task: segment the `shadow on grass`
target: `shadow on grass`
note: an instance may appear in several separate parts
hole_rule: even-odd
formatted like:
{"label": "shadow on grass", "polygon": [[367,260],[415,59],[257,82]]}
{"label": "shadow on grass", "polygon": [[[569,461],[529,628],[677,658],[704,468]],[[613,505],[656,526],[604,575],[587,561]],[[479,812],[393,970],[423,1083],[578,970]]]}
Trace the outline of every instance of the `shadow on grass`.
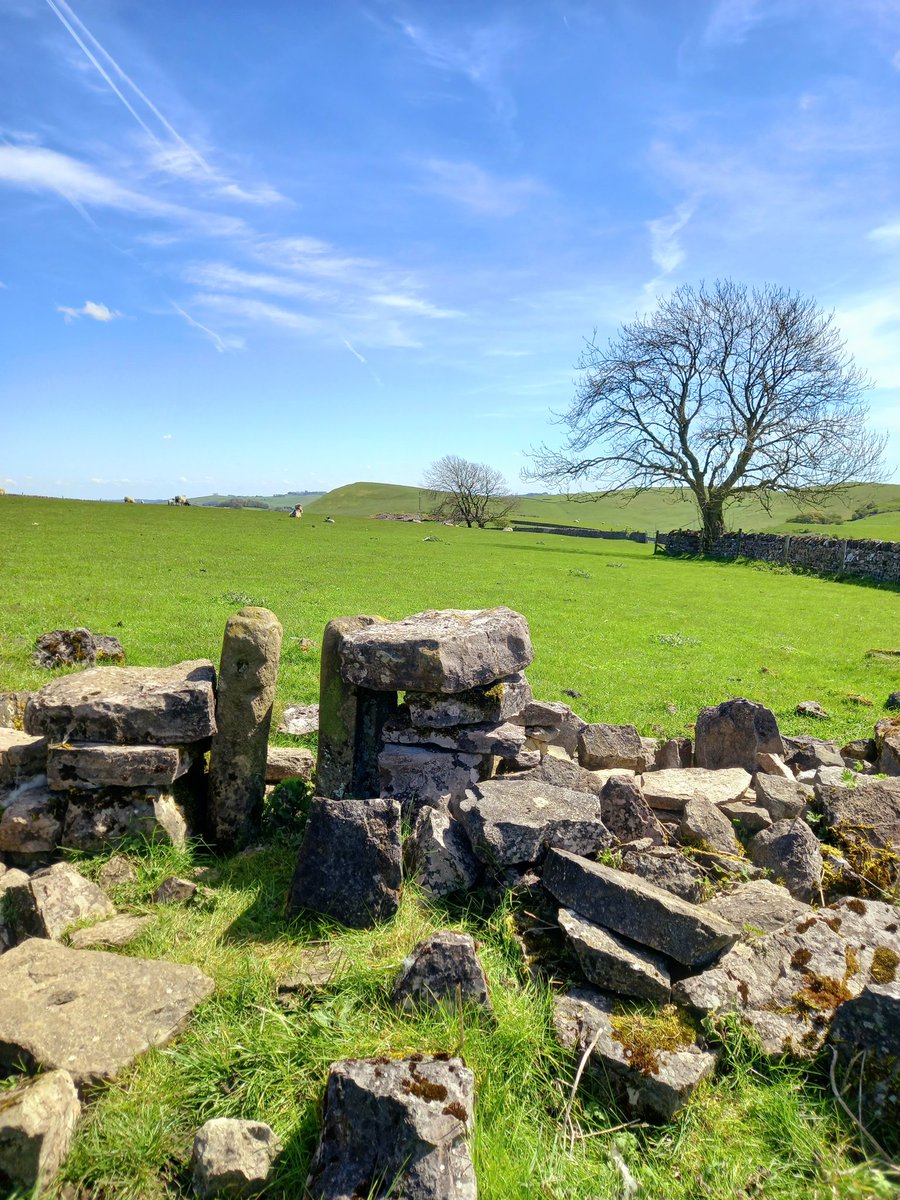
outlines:
{"label": "shadow on grass", "polygon": [[775,563],[743,557],[733,558],[724,558],[710,555],[694,554],[670,555],[662,553],[649,556],[657,563],[699,563],[724,569],[736,566],[748,567],[763,574],[802,577],[889,593],[900,594],[900,583],[896,583],[836,572],[824,572],[797,565]]}

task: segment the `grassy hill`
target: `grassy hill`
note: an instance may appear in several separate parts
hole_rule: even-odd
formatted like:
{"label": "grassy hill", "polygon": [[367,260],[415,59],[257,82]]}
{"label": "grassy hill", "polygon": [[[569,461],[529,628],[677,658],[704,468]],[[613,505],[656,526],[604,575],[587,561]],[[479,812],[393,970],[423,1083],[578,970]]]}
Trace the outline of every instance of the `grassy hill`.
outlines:
{"label": "grassy hill", "polygon": [[212,505],[231,499],[251,500],[263,503],[266,507],[275,509],[295,506],[300,503],[305,507],[321,497],[323,493],[311,491],[300,491],[274,495],[244,495],[236,496],[232,494],[224,495],[216,493],[204,496],[190,498],[190,504],[199,506]]}
{"label": "grassy hill", "polygon": [[[900,484],[855,485],[843,495],[823,505],[796,506],[784,496],[776,499],[769,513],[757,502],[732,505],[727,515],[730,527],[751,530],[771,530],[788,533],[838,533],[843,537],[900,540]],[[629,499],[612,497],[594,501],[546,494],[523,496],[515,517],[521,520],[576,525],[602,529],[665,530],[698,525],[694,502],[674,489],[654,489]],[[426,512],[431,505],[428,491],[414,487],[370,482],[358,482],[337,488],[308,505],[309,512],[323,516],[370,517],[380,512]],[[790,521],[801,512],[816,509],[841,520],[829,524]],[[869,503],[881,511],[862,520],[847,520],[854,512]]]}

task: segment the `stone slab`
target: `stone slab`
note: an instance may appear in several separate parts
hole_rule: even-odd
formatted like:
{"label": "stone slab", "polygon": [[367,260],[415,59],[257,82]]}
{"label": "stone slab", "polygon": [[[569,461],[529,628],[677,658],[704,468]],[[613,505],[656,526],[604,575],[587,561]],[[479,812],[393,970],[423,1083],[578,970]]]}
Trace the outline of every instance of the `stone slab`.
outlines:
{"label": "stone slab", "polygon": [[39,690],[28,703],[25,716],[26,732],[47,737],[55,742],[104,742],[118,744],[182,745],[207,738],[215,733],[215,669],[209,660],[193,660],[165,668],[129,667],[105,667],[93,668],[52,681]]}
{"label": "stone slab", "polygon": [[665,1004],[670,999],[671,981],[668,964],[664,957],[628,942],[595,923],[585,919],[571,909],[561,908],[558,917],[559,924],[576,953],[585,979],[604,990]]}
{"label": "stone slab", "polygon": [[194,754],[189,748],[173,746],[139,745],[119,746],[100,743],[64,743],[51,745],[47,752],[47,775],[49,788],[59,791],[94,789],[104,787],[166,787],[186,773],[194,760]]}
{"label": "stone slab", "polygon": [[80,1114],[81,1106],[70,1075],[64,1071],[50,1071],[9,1090],[0,1091],[0,1188],[9,1188],[12,1195],[22,1195],[21,1188],[30,1194],[33,1187],[40,1190],[51,1181],[68,1154]]}
{"label": "stone slab", "polygon": [[686,966],[707,963],[732,946],[740,933],[733,925],[698,905],[694,905],[663,889],[646,882],[638,876],[579,857],[564,850],[552,849],[547,854],[543,876],[544,885],[562,905],[630,940],[665,954]]}
{"label": "stone slab", "polygon": [[602,822],[599,801],[592,795],[532,780],[527,772],[524,776],[512,776],[486,781],[470,791],[458,807],[458,815],[477,856],[489,866],[506,866],[539,862],[549,846],[558,846],[584,853],[594,853],[602,848],[612,846],[615,840]]}
{"label": "stone slab", "polygon": [[10,1068],[19,1058],[42,1067],[66,1069],[80,1088],[110,1080],[149,1048],[165,1045],[184,1029],[193,1010],[214,991],[214,983],[193,966],[133,958],[99,951],[69,949],[49,940],[31,939],[5,953],[0,978],[0,1064]]}
{"label": "stone slab", "polygon": [[642,788],[648,804],[655,809],[677,812],[681,812],[689,798],[705,799],[716,804],[741,799],[751,782],[751,775],[742,768],[711,770],[704,768],[683,768],[646,772],[642,778]]}
{"label": "stone slab", "polygon": [[46,770],[48,738],[32,735],[19,730],[0,726],[0,784],[11,784],[26,777],[43,774]]}
{"label": "stone slab", "polygon": [[380,691],[404,691],[456,693],[487,685],[524,670],[532,661],[533,653],[527,622],[523,616],[504,606],[480,610],[432,610],[416,614],[399,621],[372,625],[346,635],[340,650],[342,678],[348,683]]}
{"label": "stone slab", "polygon": [[429,729],[443,729],[466,725],[499,724],[521,716],[532,699],[532,690],[523,673],[516,673],[486,686],[450,695],[438,693],[407,691],[405,698],[414,727]]}

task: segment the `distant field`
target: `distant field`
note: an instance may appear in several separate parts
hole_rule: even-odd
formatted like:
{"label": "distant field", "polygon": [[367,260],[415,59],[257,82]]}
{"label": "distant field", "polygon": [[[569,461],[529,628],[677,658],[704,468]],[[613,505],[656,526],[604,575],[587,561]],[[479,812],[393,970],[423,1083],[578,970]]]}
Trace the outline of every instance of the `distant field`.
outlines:
{"label": "distant field", "polygon": [[[307,505],[320,498],[323,493],[319,492],[291,492],[280,495],[274,495],[266,496],[262,495],[242,496],[237,498],[258,501],[270,508],[278,508],[293,507],[297,504]],[[190,498],[192,505],[210,505],[220,503],[235,497],[219,494],[209,494],[211,495]]]}
{"label": "distant field", "polygon": [[[772,706],[786,732],[846,738],[869,732],[889,692],[900,687],[900,662],[866,658],[866,649],[900,645],[900,593],[892,589],[775,573],[755,566],[671,560],[631,543],[368,521],[336,515],[334,525],[325,525],[321,508],[295,523],[282,514],[242,510],[111,505],[0,496],[0,689],[40,686],[49,676],[30,665],[33,640],[45,630],[82,625],[121,637],[131,663],[153,665],[202,656],[217,660],[225,618],[246,602],[274,609],[286,629],[277,705],[315,700],[318,686],[318,643],[328,618],[371,611],[393,619],[426,608],[508,605],[524,613],[531,624],[537,659],[529,673],[537,695],[558,701],[568,688],[582,694],[571,703],[586,719],[636,723],[642,732],[684,733],[701,706],[741,694]],[[792,714],[797,701],[814,698],[833,714],[829,722],[813,723]],[[850,694],[870,697],[874,707],[860,707]],[[317,648],[304,654],[299,639],[313,639]]]}
{"label": "distant field", "polygon": [[[799,510],[784,497],[776,499],[769,514],[757,503],[731,506],[726,517],[731,528],[785,532],[840,533],[840,537],[867,537],[883,540],[900,540],[900,484],[884,485],[856,485],[841,497],[822,506],[802,505],[800,511],[818,507],[845,519],[839,525],[789,522]],[[513,518],[562,524],[579,524],[591,528],[648,531],[697,527],[697,516],[693,502],[674,490],[657,489],[634,496],[627,504],[624,499],[580,500],[558,496],[524,496]],[[380,512],[426,512],[432,505],[427,489],[359,481],[336,489],[307,506],[310,511],[326,516],[369,517]],[[869,502],[882,509],[896,510],[860,520],[846,520],[854,511]]]}

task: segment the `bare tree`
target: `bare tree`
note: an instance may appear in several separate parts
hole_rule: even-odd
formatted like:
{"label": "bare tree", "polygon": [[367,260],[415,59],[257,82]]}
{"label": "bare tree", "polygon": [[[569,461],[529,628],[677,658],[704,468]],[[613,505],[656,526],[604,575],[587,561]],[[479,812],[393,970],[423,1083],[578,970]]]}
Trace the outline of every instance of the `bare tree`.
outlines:
{"label": "bare tree", "polygon": [[503,521],[518,504],[518,498],[509,494],[507,483],[502,473],[485,464],[471,462],[454,455],[446,455],[431,464],[425,473],[424,482],[435,502],[434,515],[443,520],[464,521],[468,527],[476,525],[482,528],[490,521]]}
{"label": "bare tree", "polygon": [[682,286],[648,315],[625,325],[604,350],[591,338],[578,365],[583,374],[571,407],[559,417],[570,432],[562,450],[541,446],[534,454],[530,477],[569,486],[576,480],[594,480],[600,487],[597,498],[622,491],[637,493],[659,485],[689,489],[697,503],[706,547],[725,530],[725,506],[741,497],[756,496],[768,508],[775,493],[786,493],[798,503],[817,502],[854,482],[877,479],[886,439],[865,428],[869,410],[862,397],[870,382],[847,351],[832,318],[809,299],[774,286],[751,290],[730,281],[717,281],[711,288]]}

